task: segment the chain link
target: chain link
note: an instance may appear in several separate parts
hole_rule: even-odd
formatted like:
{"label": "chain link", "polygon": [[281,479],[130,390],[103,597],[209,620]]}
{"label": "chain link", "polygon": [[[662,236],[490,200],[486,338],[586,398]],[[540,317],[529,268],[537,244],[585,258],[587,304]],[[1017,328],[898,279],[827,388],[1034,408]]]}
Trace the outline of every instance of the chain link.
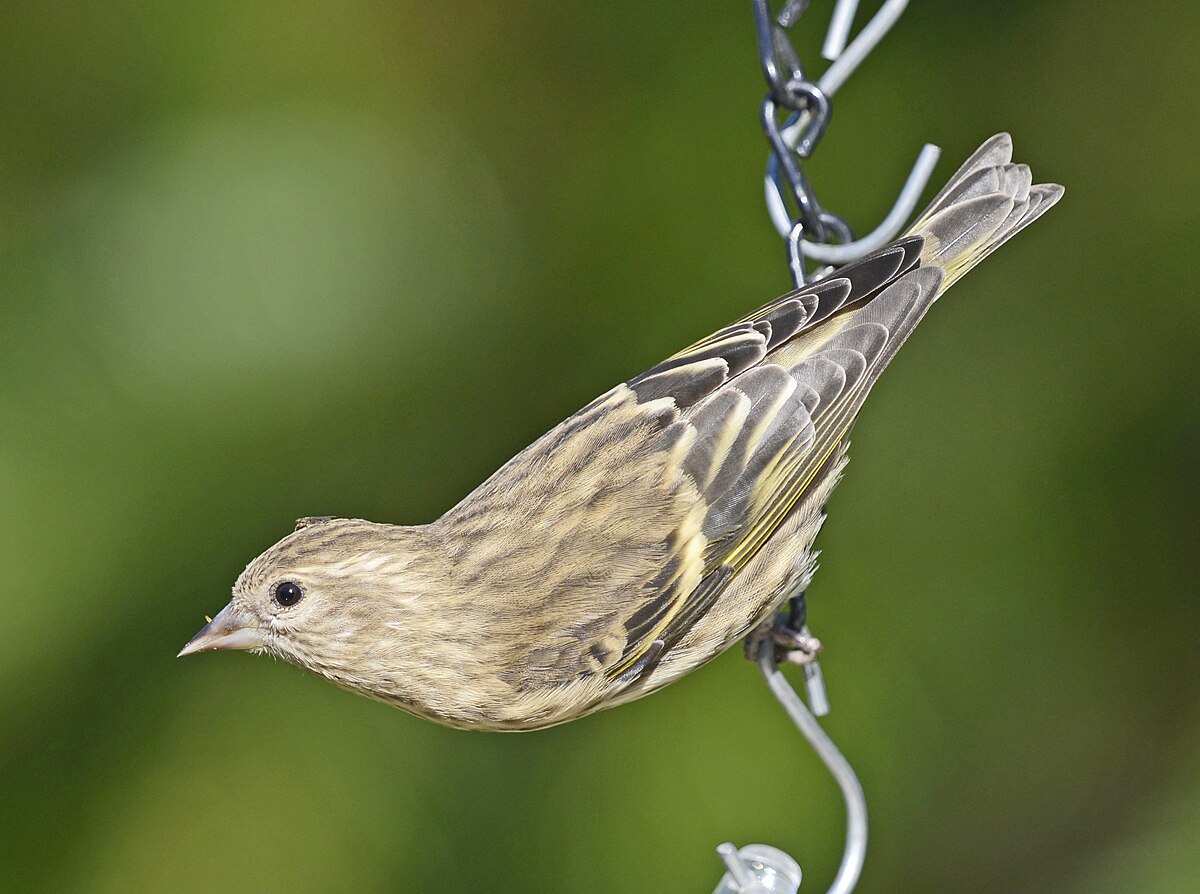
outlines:
{"label": "chain link", "polygon": [[809,4],[809,0],[791,0],[785,4],[777,17],[772,17],[769,0],[753,0],[761,69],[769,87],[761,108],[761,124],[770,146],[767,174],[782,200],[786,195],[784,210],[790,225],[785,240],[792,277],[798,287],[808,280],[802,240],[826,244],[852,242],[854,237],[851,229],[843,219],[822,207],[801,165],[801,161],[811,156],[827,129],[832,112],[830,99],[817,83],[806,77],[799,55],[790,41],[786,29],[796,22]]}

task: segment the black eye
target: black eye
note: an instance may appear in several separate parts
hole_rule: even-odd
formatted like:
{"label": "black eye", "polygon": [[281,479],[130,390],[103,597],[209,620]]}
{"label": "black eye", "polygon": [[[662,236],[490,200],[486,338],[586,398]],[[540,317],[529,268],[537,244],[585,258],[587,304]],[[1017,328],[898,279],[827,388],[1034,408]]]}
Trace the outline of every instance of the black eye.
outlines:
{"label": "black eye", "polygon": [[298,603],[302,597],[303,592],[300,586],[294,582],[287,581],[279,583],[275,586],[273,594],[275,600],[280,605],[284,607],[289,607]]}

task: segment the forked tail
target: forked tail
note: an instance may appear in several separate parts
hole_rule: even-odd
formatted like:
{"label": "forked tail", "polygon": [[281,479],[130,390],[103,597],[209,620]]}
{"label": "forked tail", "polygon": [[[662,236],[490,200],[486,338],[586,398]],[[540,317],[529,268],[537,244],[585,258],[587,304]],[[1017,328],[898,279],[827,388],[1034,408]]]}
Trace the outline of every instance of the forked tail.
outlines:
{"label": "forked tail", "polygon": [[1006,132],[990,138],[964,163],[907,233],[924,237],[922,264],[932,264],[946,271],[940,294],[985,257],[1052,207],[1063,194],[1063,187],[1057,184],[1033,184],[1029,166],[1011,163],[1012,141]]}

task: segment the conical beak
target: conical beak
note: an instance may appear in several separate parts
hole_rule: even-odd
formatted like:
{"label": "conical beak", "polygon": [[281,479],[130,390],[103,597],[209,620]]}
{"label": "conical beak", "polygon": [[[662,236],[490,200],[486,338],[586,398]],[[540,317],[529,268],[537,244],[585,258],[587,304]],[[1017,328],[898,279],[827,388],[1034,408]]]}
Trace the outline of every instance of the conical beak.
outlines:
{"label": "conical beak", "polygon": [[244,650],[256,648],[265,644],[265,639],[253,620],[233,609],[232,605],[227,605],[177,653],[179,657],[199,652],[222,650]]}

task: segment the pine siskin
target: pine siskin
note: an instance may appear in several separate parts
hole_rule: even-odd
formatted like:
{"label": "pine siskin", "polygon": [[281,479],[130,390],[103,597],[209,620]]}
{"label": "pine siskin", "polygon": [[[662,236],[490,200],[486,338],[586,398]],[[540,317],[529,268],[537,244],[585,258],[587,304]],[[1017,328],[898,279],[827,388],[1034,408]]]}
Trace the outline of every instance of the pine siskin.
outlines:
{"label": "pine siskin", "polygon": [[771,619],[785,598],[805,587],[814,569],[812,544],[824,517],[823,507],[845,464],[846,436],[872,384],[935,300],[975,264],[1050,208],[1063,195],[1060,185],[1032,185],[1028,166],[1011,164],[1011,140],[1004,133],[986,142],[959,170],[905,237],[818,282],[775,300],[596,399],[518,454],[465,499],[431,524],[405,528],[353,519],[302,519],[291,533],[250,563],[235,584],[230,602],[180,653],[243,648],[272,654],[353,690],[447,725],[480,729],[519,730],[550,726],[648,694],[694,670]]}

